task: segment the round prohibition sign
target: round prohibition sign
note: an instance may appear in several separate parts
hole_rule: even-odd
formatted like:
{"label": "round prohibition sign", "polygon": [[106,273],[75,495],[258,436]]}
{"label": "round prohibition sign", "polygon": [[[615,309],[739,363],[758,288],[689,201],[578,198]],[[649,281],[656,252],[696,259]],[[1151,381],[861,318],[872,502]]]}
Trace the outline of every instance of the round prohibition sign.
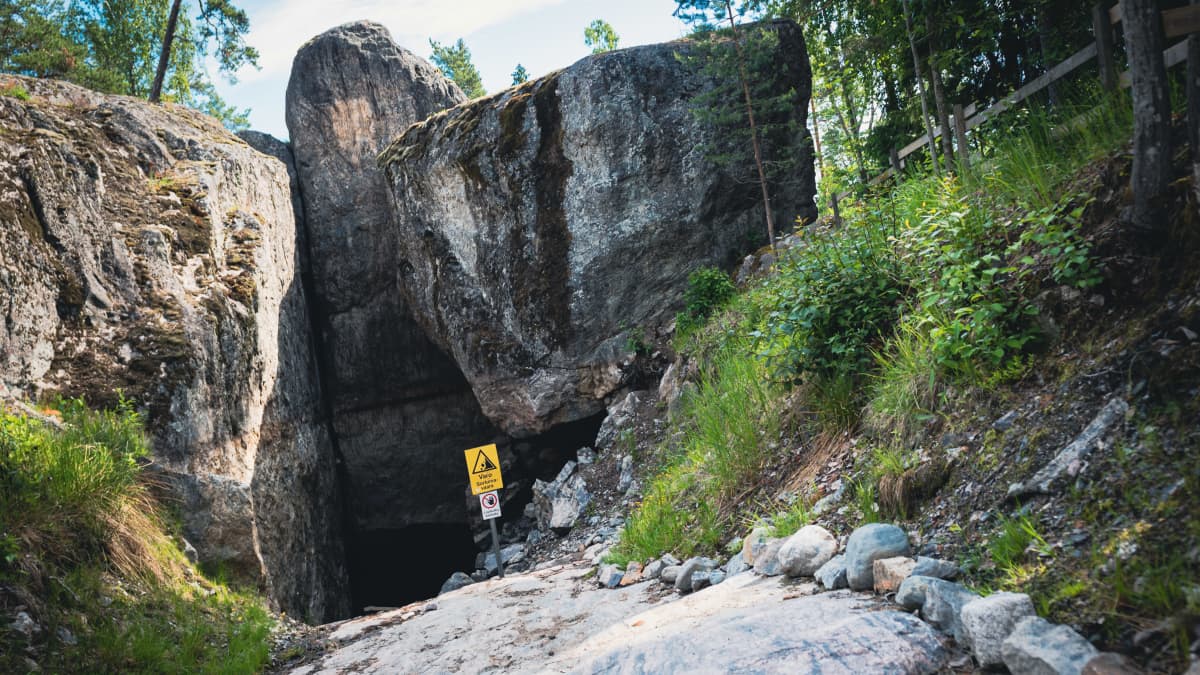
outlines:
{"label": "round prohibition sign", "polygon": [[498,495],[494,492],[490,492],[481,496],[481,503],[484,508],[490,509],[495,508],[498,504]]}

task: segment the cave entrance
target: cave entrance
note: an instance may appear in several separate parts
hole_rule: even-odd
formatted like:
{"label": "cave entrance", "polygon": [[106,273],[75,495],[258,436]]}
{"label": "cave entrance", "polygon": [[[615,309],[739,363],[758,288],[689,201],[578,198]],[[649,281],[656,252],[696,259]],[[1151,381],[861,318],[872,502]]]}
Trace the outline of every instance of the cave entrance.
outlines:
{"label": "cave entrance", "polygon": [[354,533],[348,546],[348,569],[351,581],[354,615],[362,615],[368,607],[397,607],[436,596],[445,581],[454,571],[473,570],[477,553],[468,524],[464,522],[456,524],[420,524],[397,529],[359,531]]}
{"label": "cave entrance", "polygon": [[[453,474],[460,482],[463,492],[457,494],[454,507],[462,509],[462,521],[457,523],[415,524],[393,529],[362,529],[349,525],[347,547],[347,565],[350,578],[354,615],[362,615],[368,608],[397,607],[436,596],[444,582],[455,572],[473,573],[476,569],[477,554],[491,551],[490,529],[481,516],[477,498],[470,495],[461,453],[452,454]],[[553,480],[567,462],[576,459],[579,448],[593,447],[604,413],[586,419],[557,426],[540,435],[513,440],[501,437],[496,439],[500,451],[505,487],[501,492],[503,515],[498,523],[503,544],[524,543],[536,523],[524,515],[525,506],[531,501],[534,479]],[[471,446],[469,441],[462,441],[463,450]]]}

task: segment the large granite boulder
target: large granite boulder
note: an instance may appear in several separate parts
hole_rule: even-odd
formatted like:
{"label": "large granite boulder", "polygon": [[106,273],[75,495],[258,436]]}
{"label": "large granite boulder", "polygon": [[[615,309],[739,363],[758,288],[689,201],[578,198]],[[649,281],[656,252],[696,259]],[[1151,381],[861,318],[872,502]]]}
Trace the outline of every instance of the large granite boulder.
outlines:
{"label": "large granite boulder", "polygon": [[4,298],[0,331],[0,394],[17,398],[82,395],[94,406],[113,406],[120,391],[146,412],[157,471],[182,505],[184,534],[204,562],[215,563],[263,585],[275,603],[293,615],[320,620],[346,615],[348,606],[334,456],[321,403],[304,292],[299,280],[296,224],[286,165],[251,148],[212,119],[185,108],[99,94],[66,83],[0,76],[0,85],[24,87],[30,100],[0,95],[0,297]]}
{"label": "large granite boulder", "polygon": [[[694,59],[695,44],[680,41],[592,55],[565,69],[498,94],[454,107],[409,128],[380,156],[392,188],[401,266],[397,272],[418,321],[465,375],[489,419],[514,437],[528,435],[603,412],[606,398],[624,384],[625,345],[635,329],[648,334],[669,323],[678,309],[688,273],[702,265],[730,265],[755,239],[766,239],[759,185],[733,179],[753,173],[749,152],[740,164],[717,167],[704,152],[731,132],[702,122],[693,111],[714,82]],[[784,65],[774,85],[781,91],[794,91],[794,104],[785,113],[797,131],[787,137],[786,154],[799,159],[800,168],[773,192],[776,221],[784,226],[815,215],[811,149],[804,122],[812,83],[803,37],[794,22],[775,22],[765,26],[778,35],[776,63]]]}
{"label": "large granite boulder", "polygon": [[287,91],[286,114],[305,213],[315,319],[321,345],[324,389],[332,411],[335,440],[344,463],[350,521],[358,532],[399,530],[411,525],[464,522],[462,450],[488,442],[495,433],[455,364],[413,322],[397,283],[401,268],[388,187],[376,160],[378,153],[408,126],[465,98],[457,86],[420,57],[396,45],[384,27],[366,21],[336,27],[308,41],[296,54]]}

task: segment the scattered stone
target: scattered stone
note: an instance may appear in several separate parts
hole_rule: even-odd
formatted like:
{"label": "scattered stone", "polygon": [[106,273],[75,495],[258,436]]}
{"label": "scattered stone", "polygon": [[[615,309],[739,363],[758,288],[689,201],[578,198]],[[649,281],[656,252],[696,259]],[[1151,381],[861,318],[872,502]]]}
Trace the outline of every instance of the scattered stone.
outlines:
{"label": "scattered stone", "polygon": [[839,479],[836,483],[837,486],[834,492],[829,493],[814,503],[811,511],[814,517],[822,515],[829,511],[841,501],[844,495],[846,488],[846,483]]}
{"label": "scattered stone", "polygon": [[660,581],[664,584],[674,586],[683,567],[682,565],[669,565],[663,568],[659,576]]}
{"label": "scattered stone", "polygon": [[916,561],[905,556],[878,559],[873,562],[874,589],[876,593],[883,594],[896,592],[903,581],[910,576],[916,565]]}
{"label": "scattered stone", "polygon": [[421,609],[422,613],[427,613],[435,611],[438,609],[438,605],[434,602],[427,602]]}
{"label": "scattered stone", "polygon": [[1026,482],[1013,483],[1007,490],[1008,498],[1016,498],[1034,494],[1050,494],[1064,476],[1073,476],[1079,471],[1083,461],[1088,457],[1101,438],[1113,424],[1124,419],[1129,407],[1125,400],[1118,397],[1110,400],[1080,434],[1066,446],[1044,467]]}
{"label": "scattered stone", "polygon": [[438,595],[445,594],[474,583],[474,581],[471,576],[463,572],[454,572],[443,584]]}
{"label": "scattered stone", "polygon": [[711,571],[708,575],[709,583],[712,585],[716,585],[722,583],[728,576],[726,572],[719,569]]}
{"label": "scattered stone", "polygon": [[75,646],[77,643],[77,639],[69,629],[64,626],[59,626],[56,631],[56,635],[59,641],[70,646]]}
{"label": "scattered stone", "polygon": [[845,556],[840,554],[830,559],[815,572],[814,576],[827,590],[836,590],[848,587],[846,575]]}
{"label": "scattered stone", "polygon": [[642,573],[643,578],[648,579],[658,579],[666,564],[662,558],[651,562],[644,566]]}
{"label": "scattered stone", "polygon": [[620,586],[628,586],[639,582],[643,580],[643,566],[639,563],[635,561],[628,564],[620,582]]}
{"label": "scattered stone", "polygon": [[597,433],[595,447],[601,450],[610,450],[620,437],[621,432],[631,426],[636,414],[637,407],[641,400],[642,392],[631,392],[610,408]]}
{"label": "scattered stone", "polygon": [[191,543],[186,539],[182,539],[183,547],[183,553],[188,561],[194,564],[199,564],[199,553]]}
{"label": "scattered stone", "polygon": [[[500,552],[501,558],[506,568],[513,564],[524,560],[524,545],[520,543],[516,543],[503,547]],[[477,568],[484,571],[490,576],[498,573],[498,568],[496,562],[495,552],[489,551],[487,552],[482,552],[477,556],[476,563]]]}
{"label": "scattered stone", "polygon": [[910,549],[907,534],[900,528],[892,524],[873,523],[858,528],[850,535],[845,552],[847,579],[849,587],[853,590],[865,590],[874,588],[873,562],[878,559],[909,555]]}
{"label": "scattered stone", "polygon": [[705,573],[709,572],[717,567],[717,562],[709,558],[701,557],[693,557],[684,562],[675,580],[674,585],[677,591],[686,592],[692,590],[692,577],[697,573]]}
{"label": "scattered stone", "polygon": [[1003,662],[1012,672],[1033,675],[1080,675],[1087,663],[1100,652],[1079,634],[1067,626],[1053,624],[1039,617],[1029,617],[1020,621],[1002,645]]}
{"label": "scattered stone", "polygon": [[757,554],[753,567],[754,571],[759,574],[765,576],[775,576],[783,574],[784,570],[779,555],[779,551],[783,546],[786,541],[785,539],[769,539],[765,548]]}
{"label": "scattered stone", "polygon": [[28,672],[41,672],[42,670],[40,666],[36,661],[26,655],[24,658],[24,663],[25,667]]}
{"label": "scattered stone", "polygon": [[924,556],[918,556],[915,566],[911,572],[912,576],[925,576],[948,580],[956,579],[960,575],[961,571],[958,565],[952,562]]}
{"label": "scattered stone", "polygon": [[633,483],[633,460],[632,455],[623,455],[620,461],[620,471],[617,488],[618,492],[624,494],[628,492]]}
{"label": "scattered stone", "polygon": [[992,427],[997,431],[1004,432],[1011,428],[1017,418],[1018,413],[1015,409],[1005,414],[993,422]]}
{"label": "scattered stone", "polygon": [[711,585],[711,572],[702,571],[698,571],[693,574],[691,580],[691,587],[690,589],[693,593]]}
{"label": "scattered stone", "polygon": [[807,525],[785,540],[778,553],[779,562],[788,577],[811,576],[837,552],[837,540],[829,531],[818,525]]}
{"label": "scattered stone", "polygon": [[576,460],[579,465],[588,465],[594,463],[596,455],[594,451],[590,448],[585,447],[579,449],[576,454],[577,458]]}
{"label": "scattered stone", "polygon": [[582,559],[590,563],[594,564],[597,562],[607,549],[607,544],[603,541],[591,545],[583,551]]}
{"label": "scattered stone", "polygon": [[668,566],[677,565],[682,565],[681,561],[668,552],[661,557],[663,563]]}
{"label": "scattered stone", "polygon": [[921,617],[935,627],[951,635],[961,644],[966,644],[966,638],[961,620],[962,606],[981,597],[977,594],[956,583],[934,578],[921,577],[927,579],[923,603],[921,607]]}
{"label": "scattered stone", "polygon": [[604,564],[599,566],[596,578],[599,585],[608,588],[616,588],[621,582],[624,576],[624,572],[616,565],[610,564]]}
{"label": "scattered stone", "polygon": [[731,577],[746,571],[750,569],[750,566],[746,564],[743,553],[739,551],[737,554],[732,557],[723,567],[726,575]]}
{"label": "scattered stone", "polygon": [[539,529],[556,531],[561,533],[572,528],[591,499],[583,478],[575,472],[577,462],[569,460],[552,482],[535,480],[533,488],[533,501],[536,505],[535,518]]}
{"label": "scattered stone", "polygon": [[755,528],[743,539],[742,552],[744,562],[749,566],[753,566],[757,555],[765,549],[770,539],[770,528],[765,526],[760,526]]}
{"label": "scattered stone", "polygon": [[962,607],[960,618],[966,638],[966,644],[974,653],[981,666],[988,668],[1003,665],[1002,645],[1004,641],[1012,632],[1017,623],[1027,617],[1036,616],[1036,612],[1027,594],[1002,592],[969,602]]}
{"label": "scattered stone", "polygon": [[35,635],[41,632],[41,628],[26,611],[21,611],[16,614],[14,619],[10,624],[10,629],[19,634],[28,640],[32,639]]}
{"label": "scattered stone", "polygon": [[[1081,675],[1142,675],[1147,672],[1130,659],[1122,655],[1110,652],[1101,652],[1087,662],[1081,671]],[[1200,671],[1200,662],[1194,662],[1187,675],[1193,675]]]}

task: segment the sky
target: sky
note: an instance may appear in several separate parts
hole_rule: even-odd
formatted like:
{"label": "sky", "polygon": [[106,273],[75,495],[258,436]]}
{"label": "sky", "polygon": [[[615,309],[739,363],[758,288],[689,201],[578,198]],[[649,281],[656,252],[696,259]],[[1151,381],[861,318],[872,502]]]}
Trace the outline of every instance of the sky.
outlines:
{"label": "sky", "polygon": [[293,57],[302,44],[325,30],[348,22],[365,19],[385,25],[397,43],[428,60],[430,38],[446,44],[463,37],[489,93],[511,86],[511,73],[520,62],[534,78],[570,64],[591,53],[584,43],[583,30],[593,19],[608,20],[620,37],[619,48],[668,41],[690,32],[684,24],[671,15],[676,6],[675,0],[268,0],[245,0],[235,3],[248,13],[252,26],[246,42],[260,51],[259,69],[245,68],[237,74],[237,84],[231,84],[216,74],[217,91],[236,108],[251,108],[250,127],[286,140],[288,136],[284,120],[284,98]]}

